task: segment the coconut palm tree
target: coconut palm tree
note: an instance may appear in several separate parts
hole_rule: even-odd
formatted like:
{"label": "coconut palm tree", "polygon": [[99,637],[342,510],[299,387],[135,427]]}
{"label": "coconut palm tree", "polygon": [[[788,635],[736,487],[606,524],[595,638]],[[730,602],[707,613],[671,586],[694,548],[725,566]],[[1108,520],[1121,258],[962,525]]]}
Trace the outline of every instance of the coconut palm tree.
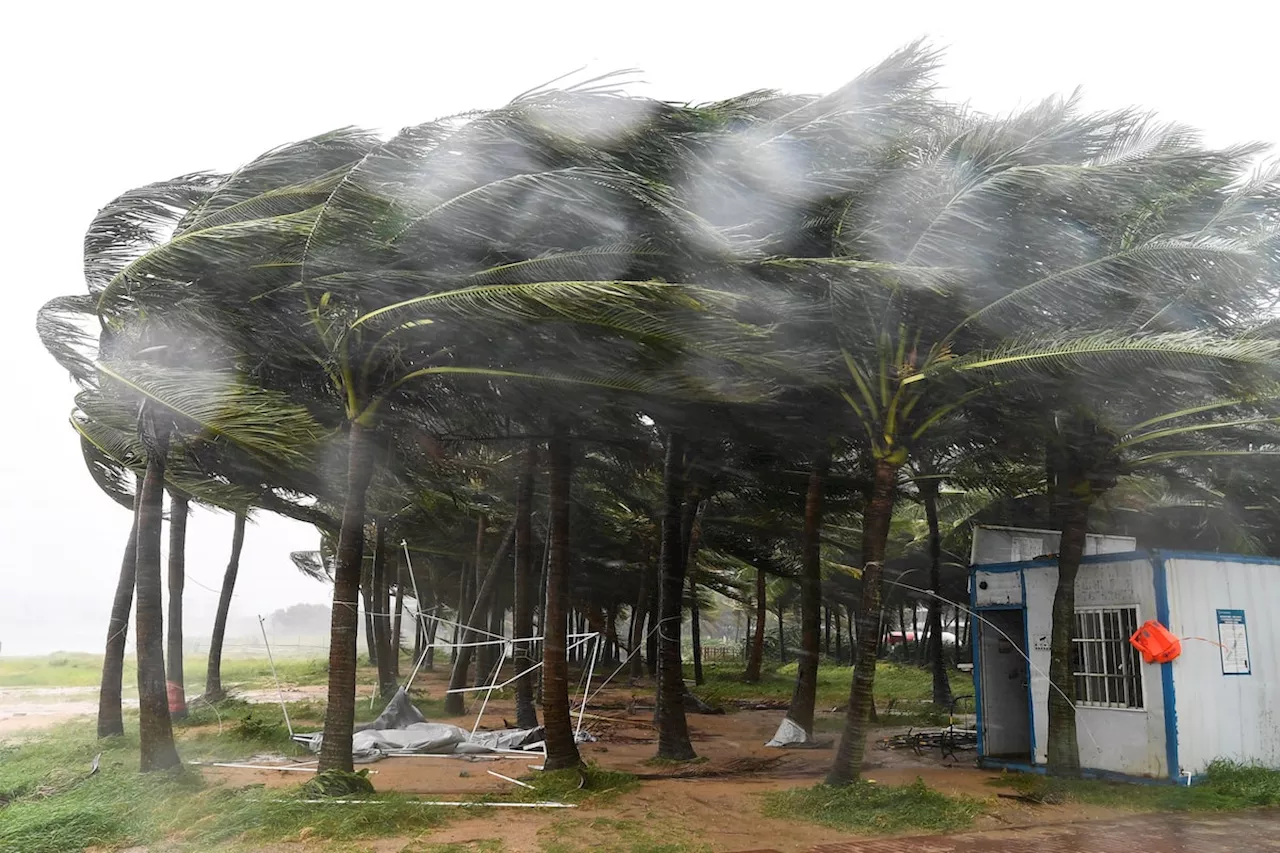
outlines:
{"label": "coconut palm tree", "polygon": [[[1252,149],[1207,152],[1180,130],[1159,127],[1132,113],[1080,116],[1072,101],[1051,101],[1003,121],[961,116],[934,129],[897,140],[885,155],[888,161],[907,164],[884,170],[856,192],[837,196],[827,215],[814,217],[830,248],[828,256],[766,262],[815,271],[827,284],[833,315],[841,318],[849,380],[843,395],[865,441],[864,460],[873,478],[863,522],[863,602],[860,610],[858,664],[851,694],[849,720],[830,780],[848,782],[860,761],[873,681],[882,566],[901,470],[929,434],[1022,366],[1110,359],[1154,365],[1158,357],[1204,364],[1226,356],[1231,346],[1152,331],[1152,322],[1122,326],[1112,333],[1080,334],[1075,328],[1106,329],[1120,311],[1137,313],[1187,293],[1192,301],[1213,302],[1187,283],[1211,274],[1225,285],[1248,280],[1250,248],[1241,239],[1228,246],[1207,236],[1181,237],[1162,228],[1126,226],[1134,207],[1155,190],[1220,194]],[[1108,200],[1097,209],[1072,200],[1078,196]],[[1010,323],[1039,334],[1013,337]],[[957,383],[942,381],[943,375],[967,378]],[[1081,303],[1080,297],[1092,291],[1099,298]],[[1211,205],[1197,197],[1201,212]]]}
{"label": "coconut palm tree", "polygon": [[211,637],[203,698],[211,703],[225,699],[226,693],[221,680],[221,668],[222,652],[230,606],[238,574],[248,512],[246,508],[235,512],[230,554],[222,583]]}

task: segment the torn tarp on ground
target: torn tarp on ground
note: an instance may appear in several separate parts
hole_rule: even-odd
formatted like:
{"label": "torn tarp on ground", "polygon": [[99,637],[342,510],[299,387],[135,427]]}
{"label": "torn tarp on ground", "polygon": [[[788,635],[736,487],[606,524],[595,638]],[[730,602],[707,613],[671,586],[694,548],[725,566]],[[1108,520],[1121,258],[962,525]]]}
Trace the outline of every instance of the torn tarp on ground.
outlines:
{"label": "torn tarp on ground", "polygon": [[[531,729],[507,729],[472,733],[456,725],[429,722],[411,702],[404,690],[400,689],[376,720],[357,727],[353,737],[352,758],[358,762],[372,762],[391,754],[427,754],[450,755],[482,754],[500,750],[518,750],[541,744],[545,738],[542,727]],[[322,733],[296,738],[316,754],[321,750]],[[530,748],[531,753],[540,751]]]}

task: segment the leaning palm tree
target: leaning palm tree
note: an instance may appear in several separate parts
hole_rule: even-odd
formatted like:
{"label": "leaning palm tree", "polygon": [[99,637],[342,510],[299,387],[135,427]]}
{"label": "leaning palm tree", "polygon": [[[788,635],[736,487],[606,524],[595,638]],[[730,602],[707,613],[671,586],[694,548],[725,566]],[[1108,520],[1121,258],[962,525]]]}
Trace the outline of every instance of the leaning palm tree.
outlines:
{"label": "leaning palm tree", "polygon": [[102,392],[90,406],[91,396],[82,393],[80,403],[95,423],[109,427],[114,423],[117,434],[124,434],[132,412],[138,412],[135,431],[146,462],[138,505],[136,559],[139,691],[143,770],[162,769],[178,761],[172,739],[165,676],[160,588],[161,507],[170,447],[185,441],[234,443],[249,452],[280,459],[304,460],[318,434],[315,423],[304,409],[290,405],[278,395],[249,386],[234,371],[182,370],[131,361],[97,364],[104,378]]}
{"label": "leaning palm tree", "polygon": [[[426,411],[441,426],[461,397],[456,388],[495,390],[515,382],[558,383],[610,392],[648,392],[677,383],[639,365],[643,354],[694,340],[703,352],[714,349],[716,337],[687,335],[687,320],[703,310],[684,287],[600,276],[625,271],[645,255],[630,224],[637,219],[663,220],[679,213],[653,187],[562,132],[554,103],[527,98],[505,110],[411,128],[379,146],[355,134],[337,134],[275,151],[233,176],[183,222],[173,240],[136,260],[127,270],[131,286],[116,280],[98,299],[103,314],[126,313],[136,305],[197,317],[228,350],[252,354],[256,381],[296,396],[303,390],[346,435],[347,491],[337,559],[328,729],[322,754],[324,766],[347,766],[355,664],[345,639],[353,626],[368,488],[390,431]],[[546,349],[558,339],[561,352],[582,342],[566,332],[520,341],[530,325],[594,327],[601,357],[575,373],[556,369],[568,360]],[[610,337],[633,341],[627,349],[605,346]],[[528,204],[542,205],[540,215],[515,215]],[[195,279],[195,288],[165,285]],[[638,206],[644,217],[623,216]]]}
{"label": "leaning palm tree", "polygon": [[[1116,321],[1186,292],[1196,301],[1213,301],[1190,283],[1211,278],[1225,287],[1241,283],[1255,249],[1202,236],[1186,237],[1138,224],[1141,206],[1151,193],[1189,193],[1202,211],[1224,203],[1223,190],[1253,150],[1206,151],[1182,130],[1157,127],[1144,117],[1129,113],[1081,116],[1071,101],[1051,101],[1003,121],[961,116],[934,130],[898,139],[884,159],[901,164],[825,204],[814,222],[828,254],[766,262],[805,272],[808,281],[827,288],[833,317],[840,317],[848,380],[842,393],[864,442],[864,460],[872,480],[863,522],[863,602],[860,610],[859,645],[847,727],[830,780],[846,783],[861,761],[873,679],[880,607],[880,575],[900,476],[915,448],[944,423],[1016,377],[1010,371],[1019,366],[1072,364],[1095,358],[1156,370],[1164,358],[1204,366],[1232,358],[1230,341],[1197,341]],[[1118,326],[1112,333],[1082,334],[1074,330]]]}

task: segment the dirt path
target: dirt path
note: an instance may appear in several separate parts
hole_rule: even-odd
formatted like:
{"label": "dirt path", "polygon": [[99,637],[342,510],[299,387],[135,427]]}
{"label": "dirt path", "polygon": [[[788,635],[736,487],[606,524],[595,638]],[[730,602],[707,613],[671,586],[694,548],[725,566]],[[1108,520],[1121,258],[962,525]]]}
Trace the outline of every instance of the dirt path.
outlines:
{"label": "dirt path", "polygon": [[[716,852],[766,848],[791,853],[849,839],[848,832],[762,816],[761,796],[770,791],[821,782],[833,757],[834,737],[816,749],[778,750],[764,747],[783,715],[782,711],[741,711],[720,716],[690,715],[691,734],[701,762],[682,766],[654,765],[655,737],[651,712],[634,709],[628,689],[617,689],[600,696],[584,725],[599,741],[582,745],[583,759],[602,768],[632,772],[642,779],[640,787],[601,805],[588,804],[574,811],[498,810],[460,817],[423,839],[435,843],[462,843],[500,840],[508,853],[537,850],[548,838],[570,837],[572,851],[606,846],[611,833],[652,827],[664,843],[700,842]],[[866,776],[884,784],[907,784],[919,778],[943,793],[983,800],[988,810],[974,825],[978,830],[1110,818],[1121,812],[1081,805],[1034,806],[997,798],[990,781],[999,774],[978,770],[969,762],[943,762],[935,755],[918,757],[909,751],[885,751],[870,747]],[[527,776],[536,759],[523,757],[468,760],[454,758],[396,757],[369,764],[376,789],[445,800],[510,790],[511,785],[487,771],[513,777]],[[206,767],[207,778],[233,785],[294,786],[304,773]],[[515,716],[511,700],[493,700],[482,722],[486,728],[497,728]],[[442,676],[428,673],[415,687],[415,694],[438,696],[443,689]],[[400,851],[415,839],[380,839],[377,850]],[[474,716],[440,720],[471,727]],[[836,714],[819,714],[828,729],[835,727]]]}
{"label": "dirt path", "polygon": [[1223,816],[1165,814],[1134,817],[1122,820],[961,834],[944,838],[926,837],[849,841],[815,847],[810,853],[982,853],[1130,853],[1137,851],[1148,853],[1258,853],[1280,850],[1280,811],[1271,810]]}

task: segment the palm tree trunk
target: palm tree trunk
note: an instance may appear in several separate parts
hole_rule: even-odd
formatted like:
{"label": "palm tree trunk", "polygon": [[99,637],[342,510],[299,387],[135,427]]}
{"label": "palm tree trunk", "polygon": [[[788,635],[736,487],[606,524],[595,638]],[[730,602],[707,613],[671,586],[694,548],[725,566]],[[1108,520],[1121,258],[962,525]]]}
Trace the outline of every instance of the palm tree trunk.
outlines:
{"label": "palm tree trunk", "polygon": [[[471,621],[471,614],[475,613],[474,606],[478,601],[477,594],[484,580],[483,542],[478,538],[476,545],[475,578],[471,588],[473,609],[467,611],[468,617],[464,622],[468,628],[478,629],[474,635],[467,636],[468,632],[464,631],[467,640],[476,641],[490,639],[483,633],[487,628],[487,619],[482,616],[479,622]],[[475,661],[476,677],[476,685],[484,679],[483,672],[491,666],[490,661],[494,646],[481,646],[468,651],[468,663]],[[483,530],[487,532],[487,516],[481,519]]]}
{"label": "palm tree trunk", "polygon": [[841,609],[839,603],[835,603],[830,609],[834,624],[834,635],[835,659],[837,664],[843,664],[843,659],[841,619],[840,613]]}
{"label": "palm tree trunk", "polygon": [[434,670],[435,645],[440,623],[436,620],[432,620],[429,627],[424,628],[423,638],[427,646],[425,668],[429,670]]}
{"label": "palm tree trunk", "polygon": [[221,683],[221,657],[231,601],[233,596],[244,539],[247,511],[239,510],[235,516],[230,557],[224,576],[212,634],[207,669],[204,697],[207,701],[214,702],[225,698],[225,691]]}
{"label": "palm tree trunk", "polygon": [[825,478],[829,464],[829,454],[824,451],[814,463],[810,476],[805,501],[801,551],[802,566],[800,598],[801,604],[801,648],[798,659],[797,678],[786,717],[804,730],[807,740],[812,740],[820,651],[820,623],[822,606],[820,546]]}
{"label": "palm tree trunk", "polygon": [[319,765],[319,772],[331,770],[353,771],[352,740],[355,710],[357,636],[359,628],[358,609],[359,586],[363,561],[366,496],[374,467],[374,449],[366,428],[357,422],[352,422],[348,438],[347,492],[336,558],[331,628],[327,706]]}
{"label": "palm tree trunk", "polygon": [[[523,470],[517,488],[515,514],[513,630],[515,639],[533,637],[533,597],[531,584],[533,572],[532,508],[534,487],[534,467],[536,463],[536,443],[530,442],[526,449]],[[516,724],[518,728],[531,729],[537,727],[537,717],[533,697],[533,675],[527,674],[518,679],[515,686]],[[516,672],[522,672],[534,665],[533,644],[529,643],[515,643],[513,653]]]}
{"label": "palm tree trunk", "polygon": [[683,439],[679,432],[673,430],[668,437],[664,473],[665,494],[660,558],[661,586],[659,613],[658,692],[656,702],[656,722],[658,730],[658,757],[673,760],[690,760],[696,758],[689,736],[685,712],[681,641],[682,604],[684,585],[684,548],[681,538],[682,469],[684,464]]}
{"label": "palm tree trunk", "polygon": [[396,692],[398,685],[392,669],[388,616],[389,601],[387,579],[387,548],[385,522],[377,521],[375,528],[375,537],[371,584],[371,597],[374,605],[373,622],[373,638],[376,649],[376,659],[380,696],[388,701]]}
{"label": "palm tree trunk", "polygon": [[1075,683],[1071,663],[1075,616],[1075,585],[1086,542],[1089,504],[1088,494],[1089,482],[1082,479],[1068,483],[1066,504],[1061,509],[1062,532],[1058,557],[1058,579],[1052,609],[1049,680],[1060,690],[1049,689],[1047,760],[1049,771],[1057,775],[1078,775],[1080,768],[1075,708]]}
{"label": "palm tree trunk", "polygon": [[149,410],[144,412],[142,432],[147,449],[147,466],[142,486],[138,518],[136,585],[136,638],[139,699],[140,767],[143,772],[166,769],[181,764],[174,742],[167,694],[164,646],[161,558],[165,464],[171,427]]}
{"label": "palm tree trunk", "polygon": [[[930,588],[933,594],[928,607],[927,630],[929,635],[928,658],[932,673],[932,698],[935,706],[949,709],[952,698],[947,671],[943,656],[944,652],[941,602],[938,597],[941,593],[941,536],[937,508],[938,485],[936,481],[927,476],[919,484],[929,530]],[[926,469],[926,475],[932,472]]]}
{"label": "palm tree trunk", "polygon": [[450,669],[458,657],[459,650],[456,646],[463,641],[463,621],[470,612],[471,607],[470,598],[473,591],[474,573],[464,564],[460,571],[459,582],[459,602],[455,612],[452,639],[453,646],[450,650]]}
{"label": "palm tree trunk", "polygon": [[[464,623],[467,629],[462,631],[452,666],[449,690],[457,690],[466,686],[467,676],[475,648],[465,644],[485,637],[485,630],[488,626],[485,616],[485,608],[493,593],[501,565],[509,552],[515,536],[516,526],[514,521],[504,534],[497,551],[493,557],[475,595],[468,617]],[[444,712],[450,715],[459,715],[465,710],[464,693],[447,693]],[[481,664],[477,673],[477,682],[487,679],[490,674]],[[489,663],[490,671],[493,663]]]}
{"label": "palm tree trunk", "polygon": [[569,602],[570,521],[571,449],[568,437],[563,427],[557,426],[548,444],[550,539],[547,569],[543,636],[544,662],[543,669],[543,706],[546,741],[545,769],[549,771],[580,766],[581,760],[571,725],[566,647],[566,619]]}
{"label": "palm tree trunk", "polygon": [[701,621],[700,606],[697,590],[697,570],[696,561],[701,535],[701,521],[707,505],[707,501],[696,502],[696,509],[686,537],[685,565],[689,580],[691,633],[695,685],[702,685],[704,680],[701,637]]}
{"label": "palm tree trunk", "polygon": [[659,640],[658,636],[659,632],[658,626],[661,620],[660,601],[660,591],[662,583],[661,568],[659,567],[650,573],[648,580],[648,597],[646,605],[647,621],[647,627],[645,657],[646,669],[650,677],[657,677],[658,671]]}
{"label": "palm tree trunk", "polygon": [[897,469],[886,460],[877,460],[870,498],[864,512],[862,598],[859,610],[855,664],[845,725],[832,768],[827,777],[827,784],[847,785],[859,776],[865,751],[868,720],[872,707],[877,649],[880,637],[881,583],[883,564],[895,498]]}
{"label": "palm tree trunk", "polygon": [[127,630],[136,585],[137,541],[140,489],[135,498],[135,507],[110,615],[100,687],[97,732],[100,738],[123,734],[122,705],[123,664],[127,643]]}
{"label": "palm tree trunk", "polygon": [[170,491],[170,540],[168,560],[168,585],[169,589],[166,662],[167,678],[167,689],[170,695],[169,707],[171,716],[178,719],[185,718],[187,714],[183,668],[184,659],[183,638],[183,594],[185,583],[185,547],[189,502],[186,497]]}
{"label": "palm tree trunk", "polygon": [[755,595],[756,610],[754,635],[752,639],[744,680],[750,683],[757,683],[761,680],[767,614],[766,593],[766,577],[763,569],[757,568],[756,572]]}
{"label": "palm tree trunk", "polygon": [[846,622],[848,631],[849,650],[851,663],[856,655],[856,635],[855,631],[856,625],[856,615],[853,606],[849,605],[847,608],[847,618]]}
{"label": "palm tree trunk", "polygon": [[784,605],[780,600],[777,604],[777,613],[776,613],[778,629],[779,649],[779,660],[780,664],[785,665],[786,661],[786,647],[784,623]]}
{"label": "palm tree trunk", "polygon": [[912,630],[911,634],[914,647],[912,654],[913,659],[919,664],[923,663],[923,659],[921,638],[918,615],[918,601],[912,599],[910,603],[911,620]]}
{"label": "palm tree trunk", "polygon": [[619,639],[617,627],[619,604],[614,601],[609,604],[606,613],[605,658],[610,666],[617,666],[620,660],[619,645]]}
{"label": "palm tree trunk", "polygon": [[648,588],[650,569],[648,555],[641,564],[641,569],[638,598],[633,609],[631,634],[629,638],[632,656],[630,662],[629,676],[634,681],[644,676],[644,662],[641,650],[647,639],[645,622],[647,614]]}

